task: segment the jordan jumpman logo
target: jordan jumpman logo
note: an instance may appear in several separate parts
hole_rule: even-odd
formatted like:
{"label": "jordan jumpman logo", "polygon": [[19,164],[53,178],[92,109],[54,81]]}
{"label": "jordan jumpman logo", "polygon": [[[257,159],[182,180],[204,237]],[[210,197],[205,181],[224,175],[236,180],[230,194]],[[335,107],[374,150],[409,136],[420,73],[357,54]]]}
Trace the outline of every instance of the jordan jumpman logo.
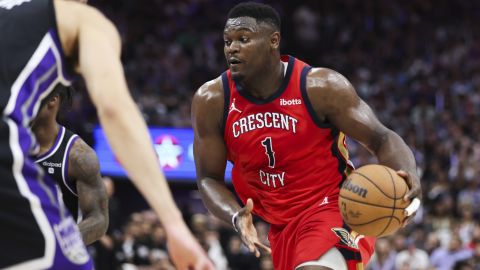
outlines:
{"label": "jordan jumpman logo", "polygon": [[233,111],[238,111],[236,112],[242,113],[242,111],[236,108],[235,105],[235,98],[234,98],[230,107],[229,112],[230,113]]}

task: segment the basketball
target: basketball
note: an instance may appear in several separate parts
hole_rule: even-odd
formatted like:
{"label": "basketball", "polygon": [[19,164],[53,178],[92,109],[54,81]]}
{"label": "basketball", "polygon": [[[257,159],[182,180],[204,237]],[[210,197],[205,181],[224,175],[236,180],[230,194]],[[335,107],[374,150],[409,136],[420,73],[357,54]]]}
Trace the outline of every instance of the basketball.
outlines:
{"label": "basketball", "polygon": [[401,177],[392,169],[381,165],[372,164],[363,166],[355,170],[351,173],[343,184],[340,190],[339,203],[341,214],[345,222],[355,231],[361,234],[371,236],[381,237],[393,234],[400,228],[405,217],[404,210],[409,204],[409,202],[405,202],[403,198],[409,189],[405,180]]}

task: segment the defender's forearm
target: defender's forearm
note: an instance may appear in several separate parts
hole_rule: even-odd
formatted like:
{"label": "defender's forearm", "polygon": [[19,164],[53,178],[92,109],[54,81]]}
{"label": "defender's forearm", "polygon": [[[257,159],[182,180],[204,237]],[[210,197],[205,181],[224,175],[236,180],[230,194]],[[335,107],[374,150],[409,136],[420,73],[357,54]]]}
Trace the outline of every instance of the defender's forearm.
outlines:
{"label": "defender's forearm", "polygon": [[106,232],[108,227],[108,217],[106,218],[101,215],[96,216],[89,216],[78,224],[79,229],[81,233],[83,240],[86,245],[89,245],[100,239]]}
{"label": "defender's forearm", "polygon": [[105,112],[100,109],[99,114],[100,121],[109,140],[110,145],[135,185],[140,191],[158,215],[162,223],[166,226],[170,224],[174,225],[183,222],[180,212],[175,204],[166,179],[162,172],[144,121],[141,117],[140,113],[131,100],[127,100],[116,106],[111,108],[111,112]]}
{"label": "defender's forearm", "polygon": [[[111,148],[133,182],[156,212],[162,222],[166,227],[170,225],[184,224],[181,214],[174,202],[165,177],[162,172],[149,135],[145,121],[129,93],[120,57],[120,39],[114,28],[98,29],[92,26],[81,30],[79,36],[80,49],[79,56],[80,69],[86,82],[90,97],[97,109],[98,117],[107,137]],[[104,34],[108,29],[113,32],[112,37]]]}

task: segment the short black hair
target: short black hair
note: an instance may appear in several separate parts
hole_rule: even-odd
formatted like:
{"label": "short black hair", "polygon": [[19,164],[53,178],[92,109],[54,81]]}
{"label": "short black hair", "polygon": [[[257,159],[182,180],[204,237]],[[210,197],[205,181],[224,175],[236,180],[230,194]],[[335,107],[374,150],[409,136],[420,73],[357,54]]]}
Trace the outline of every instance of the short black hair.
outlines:
{"label": "short black hair", "polygon": [[269,5],[264,4],[255,2],[244,2],[238,4],[231,9],[228,14],[228,19],[242,17],[250,17],[254,18],[259,22],[264,22],[269,24],[276,28],[279,32],[281,28],[281,21],[280,17],[278,13],[274,8]]}
{"label": "short black hair", "polygon": [[73,95],[75,91],[73,87],[71,86],[65,86],[61,84],[57,84],[54,89],[47,97],[42,100],[40,107],[41,108],[55,96],[59,95],[60,99],[60,106],[64,108],[65,107],[70,107],[72,104]]}

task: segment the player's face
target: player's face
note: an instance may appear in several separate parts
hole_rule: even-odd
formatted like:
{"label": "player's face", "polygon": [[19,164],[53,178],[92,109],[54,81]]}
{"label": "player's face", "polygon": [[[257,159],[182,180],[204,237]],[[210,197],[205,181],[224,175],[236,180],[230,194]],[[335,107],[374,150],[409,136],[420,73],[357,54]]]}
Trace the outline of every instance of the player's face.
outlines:
{"label": "player's face", "polygon": [[266,28],[266,27],[257,23],[256,19],[249,17],[240,17],[227,20],[223,35],[224,39],[224,53],[233,78],[238,80],[258,74],[268,61],[271,49],[270,44],[270,34]]}
{"label": "player's face", "polygon": [[61,98],[57,95],[53,97],[49,100],[49,101],[42,105],[33,121],[29,124],[33,127],[35,125],[37,126],[42,125],[49,121],[50,118],[51,120],[51,115],[56,113],[58,110],[60,99]]}
{"label": "player's face", "polygon": [[34,118],[30,124],[33,127],[37,127],[41,125],[46,122],[46,119],[48,119],[49,111],[47,104],[46,104],[42,106],[38,112],[37,116]]}

